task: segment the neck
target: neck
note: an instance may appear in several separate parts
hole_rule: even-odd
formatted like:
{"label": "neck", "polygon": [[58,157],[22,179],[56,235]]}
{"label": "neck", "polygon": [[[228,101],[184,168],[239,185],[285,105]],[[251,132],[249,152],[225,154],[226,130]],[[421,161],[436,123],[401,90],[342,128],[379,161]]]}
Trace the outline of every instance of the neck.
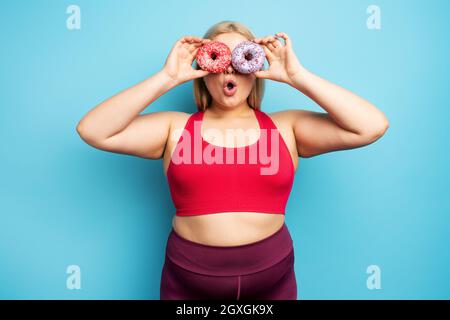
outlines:
{"label": "neck", "polygon": [[222,118],[226,118],[228,117],[232,118],[244,116],[248,114],[251,108],[247,102],[248,101],[245,101],[241,104],[237,106],[233,107],[229,107],[221,105],[215,101],[214,100],[208,108],[208,113],[210,113],[216,116]]}

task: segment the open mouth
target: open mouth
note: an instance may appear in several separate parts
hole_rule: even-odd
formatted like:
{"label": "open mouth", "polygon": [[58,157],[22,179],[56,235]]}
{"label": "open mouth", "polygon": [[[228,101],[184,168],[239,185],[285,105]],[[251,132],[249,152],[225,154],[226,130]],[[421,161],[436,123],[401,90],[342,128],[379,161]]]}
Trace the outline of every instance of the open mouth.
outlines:
{"label": "open mouth", "polygon": [[237,83],[233,80],[229,79],[231,80],[226,80],[224,83],[224,88],[223,86],[224,94],[227,96],[231,96],[235,94],[237,90]]}

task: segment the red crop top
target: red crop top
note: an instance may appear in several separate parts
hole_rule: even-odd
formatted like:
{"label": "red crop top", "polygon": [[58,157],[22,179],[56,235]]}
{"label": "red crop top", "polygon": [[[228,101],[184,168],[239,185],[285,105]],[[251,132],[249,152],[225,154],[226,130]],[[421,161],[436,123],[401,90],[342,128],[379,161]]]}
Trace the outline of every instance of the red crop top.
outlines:
{"label": "red crop top", "polygon": [[290,153],[276,126],[268,115],[260,110],[253,109],[259,124],[259,138],[255,143],[241,147],[223,147],[212,144],[203,139],[201,131],[201,124],[204,115],[204,111],[197,111],[190,116],[173,152],[167,171],[167,178],[172,199],[178,216],[187,216],[209,214],[223,212],[259,212],[285,214],[285,208],[292,186],[294,178],[294,167]]}

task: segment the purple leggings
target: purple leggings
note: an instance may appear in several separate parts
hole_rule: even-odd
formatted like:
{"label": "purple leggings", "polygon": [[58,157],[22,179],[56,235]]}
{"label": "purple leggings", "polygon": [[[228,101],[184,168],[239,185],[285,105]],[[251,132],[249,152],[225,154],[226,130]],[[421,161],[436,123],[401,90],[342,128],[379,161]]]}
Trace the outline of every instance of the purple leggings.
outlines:
{"label": "purple leggings", "polygon": [[210,300],[214,299],[233,300],[297,300],[297,287],[294,269],[294,259],[293,240],[285,223],[280,229],[268,237],[259,241],[248,244],[236,246],[213,246],[196,243],[181,237],[172,228],[167,241],[165,260],[161,277],[160,300]]}

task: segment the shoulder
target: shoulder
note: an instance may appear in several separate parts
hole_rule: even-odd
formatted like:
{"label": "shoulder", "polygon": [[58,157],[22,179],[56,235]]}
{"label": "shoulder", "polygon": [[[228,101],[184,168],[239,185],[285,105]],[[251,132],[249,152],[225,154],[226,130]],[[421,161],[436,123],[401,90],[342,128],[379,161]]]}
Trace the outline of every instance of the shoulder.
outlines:
{"label": "shoulder", "polygon": [[173,122],[186,120],[194,113],[190,113],[179,111],[167,111],[168,114],[171,118]]}
{"label": "shoulder", "polygon": [[140,116],[143,121],[154,129],[155,123],[166,126],[166,129],[168,129],[169,133],[178,128],[184,128],[189,118],[196,112],[192,113],[188,113],[180,111],[157,111],[145,114]]}
{"label": "shoulder", "polygon": [[146,113],[140,116],[144,119],[157,119],[163,121],[169,122],[178,121],[184,117],[189,117],[189,114],[184,112],[174,111],[155,111],[154,112]]}
{"label": "shoulder", "polygon": [[191,116],[198,112],[198,111],[190,113],[179,111],[169,111],[172,113],[171,116],[171,128],[174,129],[180,128],[184,128],[187,123],[187,122]]}
{"label": "shoulder", "polygon": [[274,122],[278,123],[283,126],[288,127],[295,129],[308,123],[313,123],[316,119],[323,118],[327,113],[313,112],[315,111],[296,109],[288,109],[284,110],[275,112],[268,114],[274,121]]}
{"label": "shoulder", "polygon": [[187,121],[191,115],[195,113],[188,113],[180,111],[156,111],[154,112],[148,113],[141,115],[142,118],[147,119],[155,119],[166,122],[171,124],[171,126],[179,124]]}
{"label": "shoulder", "polygon": [[275,111],[277,112],[266,113],[272,120],[276,125],[277,127],[287,129],[293,129],[294,126],[297,120],[301,118],[306,116],[306,113],[309,112],[305,110],[293,109],[285,109],[287,110]]}
{"label": "shoulder", "polygon": [[305,117],[308,115],[309,111],[305,110],[295,109],[287,109],[285,110],[277,111],[275,112],[267,113],[272,119],[284,125],[291,125],[291,127],[294,123],[294,120],[299,118],[300,117]]}
{"label": "shoulder", "polygon": [[182,133],[182,129],[186,126],[187,122],[192,115],[198,112],[198,111],[191,113],[184,112],[180,111],[163,111],[167,114],[165,115],[170,118],[170,122],[168,136],[167,140],[166,145],[165,157],[169,157],[167,158],[170,159],[170,155],[174,146],[176,145],[176,143],[180,138]]}

